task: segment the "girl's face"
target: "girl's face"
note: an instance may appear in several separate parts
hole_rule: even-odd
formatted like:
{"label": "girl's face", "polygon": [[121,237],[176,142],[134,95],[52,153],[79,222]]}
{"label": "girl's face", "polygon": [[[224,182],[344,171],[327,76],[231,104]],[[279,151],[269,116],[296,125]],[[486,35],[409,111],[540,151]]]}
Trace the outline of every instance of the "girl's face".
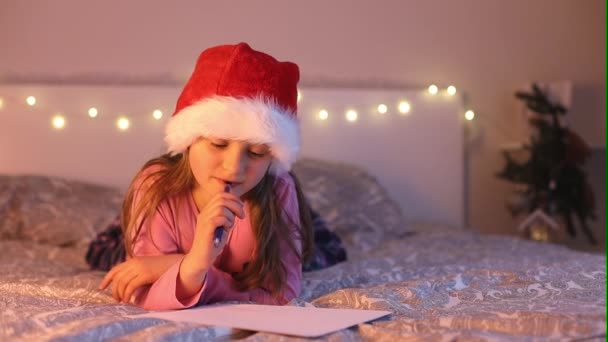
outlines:
{"label": "girl's face", "polygon": [[226,183],[231,183],[231,192],[239,197],[246,193],[258,184],[267,172],[272,160],[272,156],[268,146],[264,144],[253,144],[242,141],[213,138],[201,138],[192,143],[188,152],[190,167],[196,181],[194,192],[200,200],[206,203],[215,194],[224,190]]}

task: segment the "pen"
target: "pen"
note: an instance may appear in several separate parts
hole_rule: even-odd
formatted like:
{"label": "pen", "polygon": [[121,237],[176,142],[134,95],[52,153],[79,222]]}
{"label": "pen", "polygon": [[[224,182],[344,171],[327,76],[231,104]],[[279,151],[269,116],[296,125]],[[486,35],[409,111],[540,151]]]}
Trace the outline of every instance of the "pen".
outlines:
{"label": "pen", "polygon": [[[219,246],[221,242],[224,230],[224,227],[222,226],[217,226],[214,233],[214,238],[213,243],[215,248],[219,247]],[[224,191],[226,193],[230,192],[230,183],[227,182]]]}

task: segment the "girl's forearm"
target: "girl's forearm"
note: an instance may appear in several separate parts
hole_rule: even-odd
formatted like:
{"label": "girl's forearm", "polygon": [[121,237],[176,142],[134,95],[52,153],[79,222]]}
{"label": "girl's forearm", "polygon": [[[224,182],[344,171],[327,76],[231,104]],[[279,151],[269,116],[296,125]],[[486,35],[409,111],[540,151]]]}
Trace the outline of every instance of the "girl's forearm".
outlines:
{"label": "girl's forearm", "polygon": [[180,267],[177,284],[177,295],[178,299],[186,299],[191,297],[197,293],[201,288],[207,275],[207,268],[201,268],[200,261],[201,259],[190,253],[185,255]]}

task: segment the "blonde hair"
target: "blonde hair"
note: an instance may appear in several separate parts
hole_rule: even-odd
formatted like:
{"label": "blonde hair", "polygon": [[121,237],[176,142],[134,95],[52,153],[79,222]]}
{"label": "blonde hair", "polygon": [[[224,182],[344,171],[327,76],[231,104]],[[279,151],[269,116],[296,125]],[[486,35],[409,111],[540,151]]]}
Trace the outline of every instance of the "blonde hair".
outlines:
{"label": "blonde hair", "polygon": [[[233,276],[240,291],[262,287],[262,285],[276,297],[286,284],[286,272],[281,262],[280,243],[285,240],[289,247],[298,254],[302,263],[306,262],[311,254],[313,243],[312,221],[310,211],[296,176],[290,172],[295,184],[299,208],[299,222],[285,222],[281,205],[274,194],[275,177],[267,173],[258,184],[243,197],[249,204],[251,224],[256,242],[254,260],[246,265],[243,271]],[[121,212],[121,222],[126,250],[129,255],[133,257],[133,246],[142,230],[143,225],[149,223],[159,204],[166,199],[192,189],[196,181],[190,170],[188,151],[174,156],[166,154],[148,161],[136,175],[127,192]],[[291,225],[297,226],[297,234],[302,243],[302,252],[299,253],[292,238]],[[137,192],[139,197],[137,203],[133,203]],[[152,166],[161,166],[151,171]]]}

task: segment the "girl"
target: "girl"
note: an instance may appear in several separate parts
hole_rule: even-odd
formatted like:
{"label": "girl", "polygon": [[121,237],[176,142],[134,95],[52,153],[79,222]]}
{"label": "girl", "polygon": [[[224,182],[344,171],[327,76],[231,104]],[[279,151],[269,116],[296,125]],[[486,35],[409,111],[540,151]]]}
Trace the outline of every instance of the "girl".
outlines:
{"label": "girl", "polygon": [[262,304],[284,304],[299,295],[303,263],[312,248],[312,231],[309,212],[298,182],[289,171],[299,151],[299,131],[296,117],[299,70],[297,64],[278,61],[269,55],[252,49],[245,43],[213,47],[202,52],[190,78],[178,99],[175,112],[167,124],[165,140],[169,148],[169,153],[146,163],[129,187],[121,215],[128,260],[111,269],[100,285],[101,290],[110,285],[114,299],[129,303],[134,293],[134,303],[147,309],[164,310],[185,308],[200,304],[231,300],[256,302]]}

